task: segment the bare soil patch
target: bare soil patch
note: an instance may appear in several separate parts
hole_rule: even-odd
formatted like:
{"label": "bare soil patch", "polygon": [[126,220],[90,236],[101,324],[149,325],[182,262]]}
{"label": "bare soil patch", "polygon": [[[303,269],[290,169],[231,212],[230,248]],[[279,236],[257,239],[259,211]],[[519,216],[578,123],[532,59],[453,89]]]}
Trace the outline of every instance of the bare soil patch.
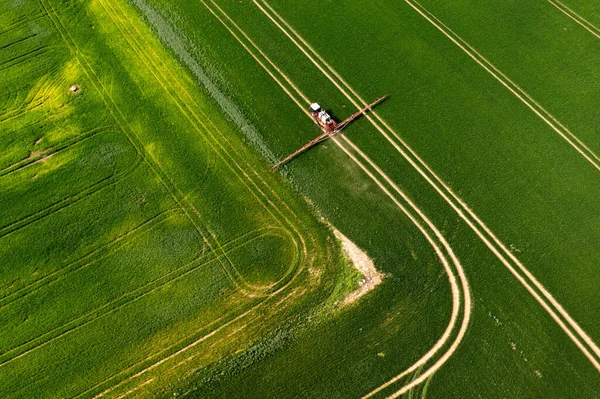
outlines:
{"label": "bare soil patch", "polygon": [[342,243],[342,247],[354,265],[364,277],[360,283],[360,287],[346,296],[344,300],[344,304],[348,304],[354,302],[381,283],[385,274],[378,272],[372,260],[368,257],[366,253],[357,246],[340,232],[334,228],[334,234]]}

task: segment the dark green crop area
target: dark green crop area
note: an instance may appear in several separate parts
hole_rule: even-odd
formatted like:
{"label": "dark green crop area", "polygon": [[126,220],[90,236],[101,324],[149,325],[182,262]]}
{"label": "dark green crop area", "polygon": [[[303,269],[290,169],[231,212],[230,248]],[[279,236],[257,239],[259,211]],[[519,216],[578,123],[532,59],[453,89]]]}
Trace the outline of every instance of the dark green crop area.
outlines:
{"label": "dark green crop area", "polygon": [[[600,211],[600,113],[600,7],[591,0],[395,0],[313,2],[278,0],[7,0],[0,3],[0,395],[4,398],[560,398],[600,398],[600,273]],[[369,102],[389,92],[390,96],[370,118],[360,117],[342,132],[272,173],[270,166],[321,133],[303,111],[316,100],[339,121],[356,111],[359,97]],[[354,303],[344,303],[346,295],[365,283],[344,255],[329,226],[334,226],[369,255],[384,276],[381,284]]]}
{"label": "dark green crop area", "polygon": [[[246,138],[273,163],[319,134],[294,101],[307,108],[301,94],[327,108],[338,121],[354,111],[352,90],[368,101],[390,92],[390,99],[375,110],[390,128],[416,155],[403,156],[398,138],[389,140],[367,120],[361,118],[343,132],[419,208],[444,235],[459,259],[470,285],[472,304],[468,328],[456,350],[435,374],[404,393],[405,397],[463,398],[489,397],[600,398],[599,360],[597,351],[600,302],[597,298],[600,229],[598,170],[597,106],[600,40],[547,0],[531,2],[458,1],[326,1],[321,3],[250,0],[184,1],[134,0],[135,5],[161,40],[200,83],[209,75],[252,123]],[[196,372],[177,392],[190,397],[361,397],[382,386],[372,397],[386,397],[419,380],[450,346],[450,341],[425,365],[402,375],[440,339],[451,317],[451,296],[447,276],[436,255],[417,227],[356,162],[331,141],[284,165],[281,173],[315,204],[326,218],[368,252],[387,276],[382,286],[351,309],[301,335],[291,335],[278,351],[263,356],[260,342],[241,355]],[[583,0],[558,3],[599,28],[598,7]],[[417,156],[429,168],[422,175],[415,166]],[[235,120],[235,113],[222,102],[220,107]],[[404,205],[389,182],[382,184]],[[340,139],[352,156],[365,159]],[[590,341],[586,343],[574,328],[575,323]],[[247,354],[256,354],[254,363],[243,360]],[[382,181],[372,164],[367,170]],[[533,280],[555,301],[553,305]]]}

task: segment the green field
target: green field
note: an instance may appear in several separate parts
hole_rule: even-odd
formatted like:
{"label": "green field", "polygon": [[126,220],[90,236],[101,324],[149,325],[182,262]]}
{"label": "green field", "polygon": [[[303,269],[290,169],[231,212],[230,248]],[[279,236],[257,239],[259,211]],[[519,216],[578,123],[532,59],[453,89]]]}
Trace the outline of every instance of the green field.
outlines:
{"label": "green field", "polygon": [[[367,397],[446,398],[600,398],[600,304],[598,298],[600,163],[597,104],[600,99],[600,6],[588,0],[489,1],[389,0],[311,3],[276,0],[6,0],[0,4],[0,354],[0,398],[282,397],[339,398]],[[359,119],[338,136],[272,173],[268,167],[320,133],[304,112],[310,101],[319,101],[338,121],[386,92],[391,95],[370,117]],[[350,265],[329,227],[335,226],[366,252],[385,275],[384,282],[353,305],[340,305],[361,278]]]}

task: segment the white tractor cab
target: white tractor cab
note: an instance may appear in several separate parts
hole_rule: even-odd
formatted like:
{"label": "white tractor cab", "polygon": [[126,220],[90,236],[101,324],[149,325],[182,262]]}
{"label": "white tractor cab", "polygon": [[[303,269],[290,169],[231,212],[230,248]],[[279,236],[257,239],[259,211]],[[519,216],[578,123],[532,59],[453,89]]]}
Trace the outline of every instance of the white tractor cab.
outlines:
{"label": "white tractor cab", "polygon": [[310,111],[312,116],[315,121],[321,128],[327,132],[333,132],[336,127],[336,123],[326,111],[322,110],[321,106],[317,103],[313,103],[310,107]]}

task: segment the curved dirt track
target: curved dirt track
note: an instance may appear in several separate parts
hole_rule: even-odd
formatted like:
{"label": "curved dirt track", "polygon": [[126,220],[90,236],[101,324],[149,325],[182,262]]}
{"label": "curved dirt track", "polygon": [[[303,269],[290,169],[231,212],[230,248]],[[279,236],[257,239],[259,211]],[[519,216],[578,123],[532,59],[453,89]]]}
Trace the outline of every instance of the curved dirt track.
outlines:
{"label": "curved dirt track", "polygon": [[[376,164],[372,161],[355,145],[346,138],[342,137],[343,141],[349,145],[385,182],[380,181],[355,155],[336,139],[334,141],[380,188],[413,223],[421,232],[433,248],[443,265],[449,279],[453,299],[452,314],[449,324],[441,337],[425,355],[405,371],[392,379],[368,396],[388,387],[427,363],[450,341],[453,331],[456,337],[448,349],[435,364],[426,370],[421,376],[410,383],[400,388],[395,394],[406,391],[423,382],[437,371],[452,355],[464,337],[470,320],[471,310],[471,301],[469,284],[460,262],[441,233],[423,213]],[[298,88],[264,53],[248,36],[214,1],[210,1],[215,10],[209,6],[204,0],[200,0],[205,7],[212,13],[278,84],[307,116],[306,106],[311,102]],[[387,183],[402,199],[407,204],[410,210],[398,200],[386,186]],[[456,274],[449,265],[453,265],[461,281],[460,286],[456,282]],[[266,62],[262,62],[257,54],[252,51],[251,46],[261,55],[266,58]],[[456,333],[456,325],[461,316],[462,321],[459,331]],[[270,70],[265,64],[271,64],[275,71]],[[291,88],[285,87],[284,80]],[[225,18],[232,26],[227,25]],[[243,42],[242,35],[248,44]],[[216,10],[224,17],[219,16]],[[448,256],[452,262],[448,262]],[[295,96],[292,91],[299,97]]]}
{"label": "curved dirt track", "polygon": [[[546,311],[588,359],[596,369],[600,372],[600,350],[596,344],[560,304],[487,226],[479,218],[468,206],[400,137],[374,110],[365,116],[390,143],[426,180],[469,226],[500,261]],[[430,13],[414,0],[404,1],[439,30],[506,87],[567,141],[596,168],[600,170],[600,158],[550,114],[508,78]],[[261,10],[311,61],[359,110],[367,104],[337,72],[264,0],[260,0],[273,15],[269,14],[257,1],[252,0]],[[352,93],[354,97],[350,96],[348,92]],[[287,31],[282,25],[286,25]],[[516,90],[521,90],[521,94]]]}

